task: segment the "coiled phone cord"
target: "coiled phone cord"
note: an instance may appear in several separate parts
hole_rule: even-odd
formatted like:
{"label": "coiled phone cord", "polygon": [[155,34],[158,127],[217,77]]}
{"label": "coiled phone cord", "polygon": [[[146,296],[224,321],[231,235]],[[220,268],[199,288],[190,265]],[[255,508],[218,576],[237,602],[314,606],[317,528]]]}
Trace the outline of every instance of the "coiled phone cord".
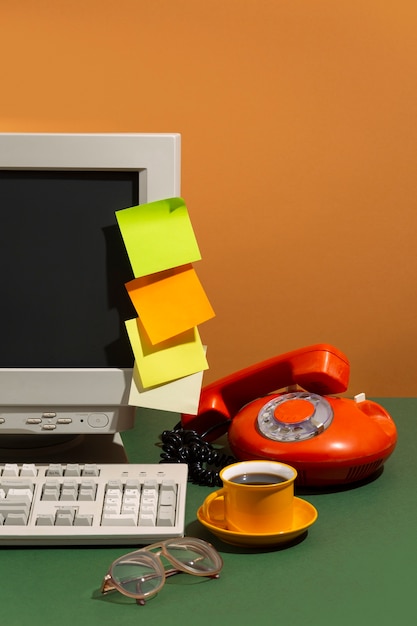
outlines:
{"label": "coiled phone cord", "polygon": [[184,430],[179,422],[172,430],[165,430],[161,436],[162,446],[162,450],[160,463],[187,463],[188,467],[188,478],[190,482],[202,486],[221,486],[221,480],[219,476],[219,471],[224,467],[237,461],[234,457],[217,451],[210,443],[204,441],[204,438],[212,429],[200,436],[195,430]]}

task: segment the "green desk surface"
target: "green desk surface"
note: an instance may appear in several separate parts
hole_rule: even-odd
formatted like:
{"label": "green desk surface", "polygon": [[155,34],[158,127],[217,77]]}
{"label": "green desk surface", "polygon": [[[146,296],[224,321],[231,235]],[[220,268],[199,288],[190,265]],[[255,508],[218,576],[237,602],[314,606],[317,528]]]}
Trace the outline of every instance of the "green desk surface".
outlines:
{"label": "green desk surface", "polygon": [[[128,624],[201,626],[212,624],[277,624],[291,626],[331,624],[335,626],[379,624],[417,625],[417,399],[379,399],[397,423],[399,438],[396,450],[377,479],[359,487],[328,493],[298,493],[318,509],[319,517],[302,542],[284,549],[254,550],[229,546],[216,539],[196,519],[196,511],[211,489],[189,484],[186,517],[186,534],[212,541],[224,559],[224,569],[219,580],[209,580],[180,575],[170,578],[158,596],[143,607],[118,594],[100,595],[98,587],[111,561],[131,548],[123,547],[1,548],[0,553],[0,613],[2,625],[15,626],[55,624],[60,626]],[[131,462],[158,463],[160,450],[157,444],[160,432],[175,425],[176,415],[139,410],[136,428],[124,435],[126,449]]]}

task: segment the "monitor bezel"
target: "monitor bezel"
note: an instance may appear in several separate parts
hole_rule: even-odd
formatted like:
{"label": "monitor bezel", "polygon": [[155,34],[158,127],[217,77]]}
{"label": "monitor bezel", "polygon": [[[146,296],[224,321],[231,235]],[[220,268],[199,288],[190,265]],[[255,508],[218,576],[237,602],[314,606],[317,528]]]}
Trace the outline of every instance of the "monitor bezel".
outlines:
{"label": "monitor bezel", "polygon": [[[137,172],[139,179],[139,203],[180,196],[181,170],[181,137],[179,133],[0,133],[0,170],[21,170],[128,171]],[[38,415],[40,411],[51,411],[55,407],[62,409],[72,407],[77,411],[105,412],[107,406],[112,415],[108,428],[109,432],[116,432],[126,428],[126,423],[121,429],[117,423],[118,407],[127,406],[132,376],[132,369],[108,368],[0,368],[0,433],[14,431],[6,417],[15,414]],[[35,428],[25,427],[25,432],[40,432]]]}

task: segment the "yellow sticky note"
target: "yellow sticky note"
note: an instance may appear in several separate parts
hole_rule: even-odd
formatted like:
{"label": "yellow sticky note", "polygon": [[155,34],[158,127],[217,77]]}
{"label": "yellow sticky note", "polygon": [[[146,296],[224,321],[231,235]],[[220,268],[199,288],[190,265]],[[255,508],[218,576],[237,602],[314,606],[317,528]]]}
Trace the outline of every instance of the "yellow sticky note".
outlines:
{"label": "yellow sticky note", "polygon": [[180,198],[172,198],[140,205],[116,211],[116,216],[135,278],[158,272],[174,267],[187,264],[202,259],[185,202]]}
{"label": "yellow sticky note", "polygon": [[143,389],[137,365],[135,363],[129,397],[129,405],[154,409],[195,415],[198,411],[203,377],[203,371],[170,382],[147,389]]}
{"label": "yellow sticky note", "polygon": [[148,276],[135,279],[126,284],[126,288],[141,321],[152,344],[158,343],[201,324],[214,316],[214,312],[195,271],[190,264]]}
{"label": "yellow sticky note", "polygon": [[145,389],[187,376],[208,369],[208,365],[205,354],[197,328],[191,329],[156,345],[151,344],[143,326],[138,317],[125,322],[142,385]]}

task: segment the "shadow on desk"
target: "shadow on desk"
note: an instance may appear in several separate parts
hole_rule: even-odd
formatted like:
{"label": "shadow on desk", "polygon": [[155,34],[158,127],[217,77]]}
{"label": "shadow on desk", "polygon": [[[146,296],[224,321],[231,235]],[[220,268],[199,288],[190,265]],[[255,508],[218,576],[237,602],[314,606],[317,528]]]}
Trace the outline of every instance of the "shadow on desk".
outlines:
{"label": "shadow on desk", "polygon": [[354,490],[372,483],[382,475],[384,471],[384,466],[381,466],[376,472],[362,480],[355,482],[346,484],[316,487],[312,486],[299,486],[295,485],[295,491],[297,496],[308,495],[320,495],[345,492]]}
{"label": "shadow on desk", "polygon": [[203,527],[197,519],[187,525],[185,529],[185,535],[188,536],[197,537],[211,543],[219,552],[235,554],[256,554],[283,551],[288,549],[304,541],[308,535],[308,530],[291,541],[284,544],[271,546],[264,546],[254,545],[253,547],[237,546],[225,542],[219,539]]}

